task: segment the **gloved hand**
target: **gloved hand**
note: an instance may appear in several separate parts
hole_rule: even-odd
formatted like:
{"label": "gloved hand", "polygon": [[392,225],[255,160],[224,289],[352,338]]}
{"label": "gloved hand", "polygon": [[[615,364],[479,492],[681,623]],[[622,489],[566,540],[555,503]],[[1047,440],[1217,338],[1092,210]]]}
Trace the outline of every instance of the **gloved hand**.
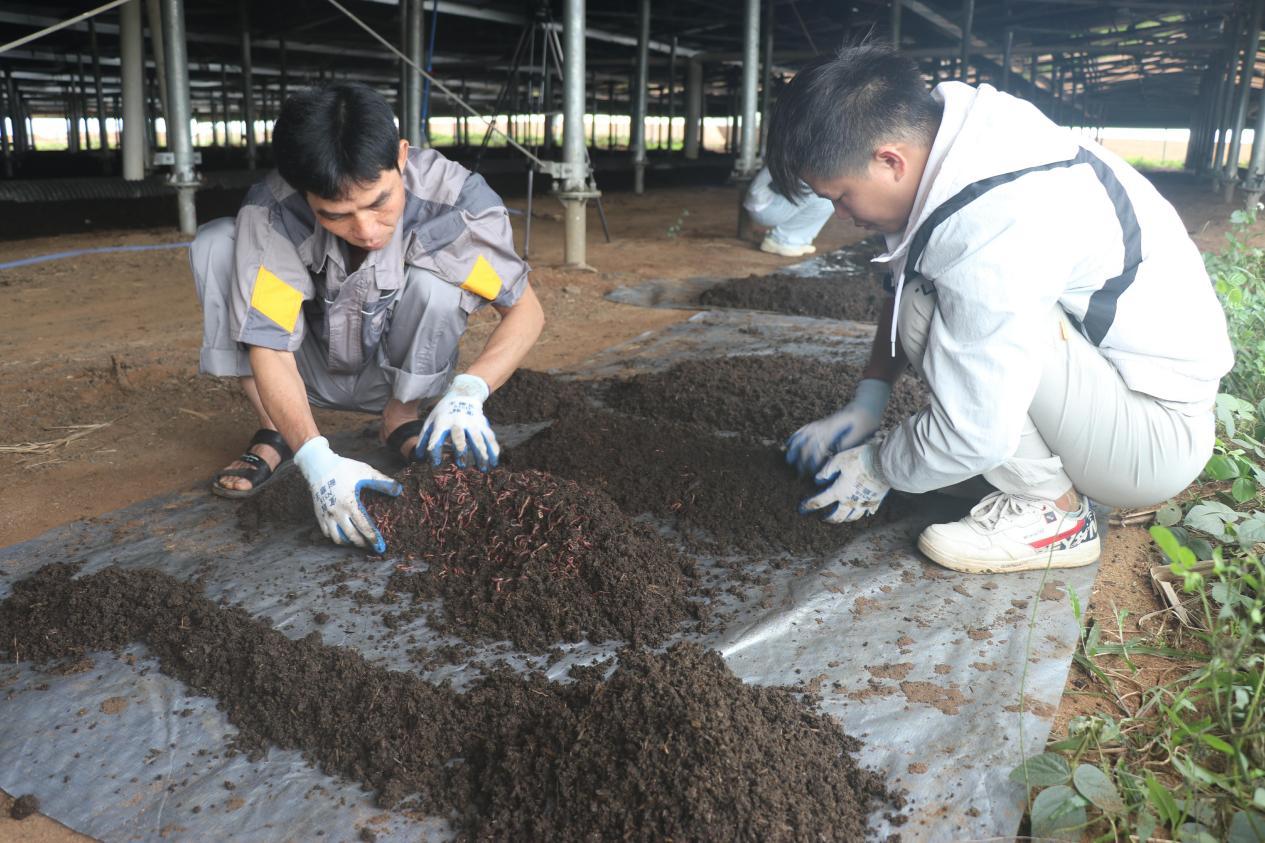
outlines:
{"label": "gloved hand", "polygon": [[836,413],[802,427],[788,439],[786,462],[795,466],[800,475],[818,472],[831,455],[857,446],[865,441],[877,430],[891,394],[892,384],[880,379],[866,378],[858,383],[852,401]]}
{"label": "gloved hand", "polygon": [[331,450],[326,437],[318,436],[305,443],[292,458],[309,485],[317,519],[324,535],[338,545],[353,544],[362,547],[370,546],[378,553],[384,553],[387,545],[360,501],[361,490],[370,489],[393,497],[402,494],[402,485],[364,463],[339,456]]}
{"label": "gloved hand", "polygon": [[457,465],[463,468],[471,463],[471,449],[479,469],[484,472],[498,464],[500,446],[481,408],[490,391],[488,385],[478,376],[462,374],[456,377],[448,391],[432,410],[426,420],[416,448],[417,457],[428,452],[433,466],[441,465],[444,440],[450,440]]}
{"label": "gloved hand", "polygon": [[890,489],[878,467],[878,452],[882,437],[857,447],[840,452],[830,459],[815,478],[819,485],[831,484],[827,489],[803,501],[800,506],[801,514],[807,514],[834,505],[823,521],[834,524],[857,520],[875,512]]}

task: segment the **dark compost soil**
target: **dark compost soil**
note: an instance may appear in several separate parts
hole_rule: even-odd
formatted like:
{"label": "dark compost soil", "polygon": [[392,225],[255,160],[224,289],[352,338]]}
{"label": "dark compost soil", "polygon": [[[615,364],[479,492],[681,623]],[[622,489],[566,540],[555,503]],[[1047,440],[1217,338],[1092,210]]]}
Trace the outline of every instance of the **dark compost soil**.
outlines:
{"label": "dark compost soil", "polygon": [[674,522],[691,548],[726,552],[827,554],[861,532],[902,514],[904,503],[891,495],[878,514],[861,522],[828,526],[815,517],[798,514],[798,502],[817,491],[812,482],[796,478],[779,449],[714,435],[695,425],[641,419],[605,411],[588,409],[571,412],[521,445],[506,452],[505,459],[516,469],[534,468],[602,488],[626,514],[655,514]]}
{"label": "dark compost soil", "polygon": [[39,811],[40,806],[40,802],[38,798],[30,793],[16,798],[10,807],[10,818],[17,821],[23,820]]}
{"label": "dark compost soil", "polygon": [[681,643],[659,656],[628,648],[609,679],[599,667],[579,671],[571,684],[550,683],[543,676],[497,671],[462,695],[407,674],[370,666],[356,651],[324,645],[317,633],[294,641],[236,608],[216,606],[194,586],[152,570],[107,569],[75,580],[73,565],[52,565],[17,583],[0,608],[0,658],[45,663],[142,641],[159,661],[163,672],[218,700],[244,749],[261,749],[268,743],[301,751],[322,769],[374,788],[382,805],[406,803],[426,813],[449,816],[467,840],[709,839],[742,840],[861,839],[870,810],[901,805],[877,776],[858,768],[852,755],[860,744],[787,689],[748,687],[730,673],[718,655]]}
{"label": "dark compost soil", "polygon": [[815,277],[804,277],[779,273],[730,280],[705,290],[698,299],[702,306],[759,310],[814,317],[877,323],[887,296],[873,275],[826,275]]}
{"label": "dark compost soil", "polygon": [[[783,441],[800,427],[837,411],[851,399],[859,374],[853,366],[791,354],[772,354],[685,360],[661,372],[639,374],[625,380],[609,382],[602,397],[613,410],[645,417],[697,424],[712,430],[740,433],[750,438]],[[884,427],[894,426],[925,406],[929,399],[925,388],[915,376],[904,376],[895,386],[884,419]]]}
{"label": "dark compost soil", "polygon": [[508,381],[495,391],[484,404],[485,413],[492,424],[509,424],[542,421],[556,418],[570,406],[583,404],[585,400],[583,388],[576,382],[562,379],[546,373],[533,370],[519,369],[511,376]]}
{"label": "dark compost soil", "polygon": [[694,564],[648,527],[631,521],[606,494],[536,471],[514,472],[498,469],[485,474],[450,466],[438,471],[414,464],[396,476],[405,487],[401,497],[370,496],[365,505],[382,532],[392,555],[425,563],[425,570],[396,570],[387,588],[423,598],[443,597],[442,616],[430,619],[431,627],[472,641],[509,639],[520,649],[542,653],[561,641],[622,639],[635,644],[658,642],[679,627],[681,620],[699,615],[700,607],[686,598],[697,583]]}

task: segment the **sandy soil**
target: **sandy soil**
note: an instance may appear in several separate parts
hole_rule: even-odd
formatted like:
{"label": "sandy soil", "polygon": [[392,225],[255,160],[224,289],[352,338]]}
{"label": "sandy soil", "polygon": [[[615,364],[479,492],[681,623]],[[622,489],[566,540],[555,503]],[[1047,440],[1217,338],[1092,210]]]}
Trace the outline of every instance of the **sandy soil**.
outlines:
{"label": "sandy soil", "polygon": [[[67,426],[108,424],[64,445],[21,454],[0,453],[0,547],[31,538],[53,527],[206,481],[241,450],[255,427],[246,402],[230,385],[196,374],[201,319],[184,250],[84,257],[0,272],[0,446],[55,441],[78,431]],[[735,238],[736,195],[730,187],[661,190],[643,196],[615,193],[604,197],[615,242],[604,244],[595,213],[590,211],[589,260],[594,272],[562,269],[560,211],[548,199],[538,203],[533,233],[533,280],[548,317],[545,333],[525,363],[532,368],[569,367],[608,346],[688,316],[688,312],[644,309],[610,303],[601,297],[613,287],[649,278],[766,273],[793,261],[767,255]],[[1111,627],[1112,607],[1128,607],[1136,615],[1156,608],[1144,573],[1154,560],[1143,529],[1113,531],[1093,595],[1089,595],[1090,613]],[[1159,174],[1156,185],[1174,202],[1200,248],[1220,248],[1231,209],[1206,186],[1179,174]],[[90,246],[178,241],[171,229],[52,237],[0,243],[0,261]],[[819,238],[818,247],[829,248],[861,239],[865,232],[834,219]],[[1103,706],[1096,698],[1065,695],[1055,728],[1058,735],[1068,717]],[[317,420],[326,431],[360,428],[374,419],[352,414],[320,413]],[[495,321],[491,317],[472,323],[462,350],[466,358],[483,344]],[[8,819],[0,819],[0,839],[28,839],[29,819],[19,832]],[[680,220],[683,225],[675,238],[668,230]],[[514,222],[521,239],[522,217]],[[1077,690],[1075,673],[1068,690]]]}

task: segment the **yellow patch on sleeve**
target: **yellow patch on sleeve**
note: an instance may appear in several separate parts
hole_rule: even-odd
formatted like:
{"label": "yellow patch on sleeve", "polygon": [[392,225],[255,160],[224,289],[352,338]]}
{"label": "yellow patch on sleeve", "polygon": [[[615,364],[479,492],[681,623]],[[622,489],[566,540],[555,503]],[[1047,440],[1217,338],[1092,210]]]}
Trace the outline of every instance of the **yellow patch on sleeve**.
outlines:
{"label": "yellow patch on sleeve", "polygon": [[302,293],[285,282],[261,265],[256,276],[250,303],[252,308],[275,323],[289,333],[293,333],[303,301]]}
{"label": "yellow patch on sleeve", "polygon": [[501,291],[503,282],[491,265],[483,256],[479,254],[471,271],[460,287],[490,301],[495,299]]}

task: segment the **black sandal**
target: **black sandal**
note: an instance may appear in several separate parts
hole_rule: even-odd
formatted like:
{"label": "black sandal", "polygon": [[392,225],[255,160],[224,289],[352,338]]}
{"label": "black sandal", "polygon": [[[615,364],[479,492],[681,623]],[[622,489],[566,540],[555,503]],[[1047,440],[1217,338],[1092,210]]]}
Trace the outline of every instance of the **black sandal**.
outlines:
{"label": "black sandal", "polygon": [[414,437],[420,437],[424,427],[424,423],[420,418],[407,421],[399,425],[386,439],[386,446],[397,458],[406,463],[418,462],[422,461],[416,455],[416,444],[414,447],[413,452],[406,457],[400,450],[407,440]]}
{"label": "black sandal", "polygon": [[[293,468],[293,453],[278,431],[261,428],[253,436],[246,451],[237,460],[248,463],[248,468],[225,469],[217,472],[210,486],[212,493],[225,498],[236,499],[246,499],[254,496],[270,483]],[[282,459],[274,470],[263,457],[250,452],[250,448],[259,444],[263,444],[273,447]],[[237,477],[249,480],[253,485],[247,490],[231,489],[220,484],[220,477]]]}

